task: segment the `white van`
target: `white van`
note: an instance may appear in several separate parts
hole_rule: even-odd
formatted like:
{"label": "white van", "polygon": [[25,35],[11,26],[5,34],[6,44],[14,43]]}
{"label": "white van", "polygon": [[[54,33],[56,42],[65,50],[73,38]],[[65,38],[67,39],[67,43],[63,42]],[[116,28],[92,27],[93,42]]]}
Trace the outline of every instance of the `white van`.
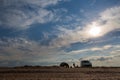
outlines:
{"label": "white van", "polygon": [[81,67],[92,67],[92,63],[91,62],[87,60],[83,60],[82,62],[81,60]]}

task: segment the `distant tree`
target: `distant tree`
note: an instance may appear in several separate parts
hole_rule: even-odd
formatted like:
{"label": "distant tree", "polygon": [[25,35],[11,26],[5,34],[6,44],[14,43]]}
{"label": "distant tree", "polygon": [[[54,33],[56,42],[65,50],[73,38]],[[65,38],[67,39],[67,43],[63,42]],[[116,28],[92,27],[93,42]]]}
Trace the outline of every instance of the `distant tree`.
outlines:
{"label": "distant tree", "polygon": [[60,67],[64,67],[69,68],[69,67],[68,63],[64,62],[63,61],[60,65]]}
{"label": "distant tree", "polygon": [[31,67],[33,66],[27,65],[22,66],[25,67]]}

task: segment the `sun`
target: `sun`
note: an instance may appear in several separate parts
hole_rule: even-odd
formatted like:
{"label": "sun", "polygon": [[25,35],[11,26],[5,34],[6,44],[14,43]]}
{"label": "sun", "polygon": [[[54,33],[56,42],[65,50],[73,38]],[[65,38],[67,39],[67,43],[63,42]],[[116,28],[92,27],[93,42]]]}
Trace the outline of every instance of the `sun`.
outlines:
{"label": "sun", "polygon": [[101,28],[99,27],[91,27],[89,31],[89,34],[94,37],[99,37],[101,32]]}

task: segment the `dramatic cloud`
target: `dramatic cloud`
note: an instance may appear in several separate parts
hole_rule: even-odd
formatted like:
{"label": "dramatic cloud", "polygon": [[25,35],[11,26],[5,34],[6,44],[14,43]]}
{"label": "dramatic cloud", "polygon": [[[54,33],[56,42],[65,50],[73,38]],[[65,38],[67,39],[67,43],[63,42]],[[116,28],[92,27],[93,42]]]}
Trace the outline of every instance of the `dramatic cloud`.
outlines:
{"label": "dramatic cloud", "polygon": [[[120,7],[111,7],[113,8],[109,8],[99,14],[99,16],[97,20],[93,20],[93,21],[87,24],[83,27],[79,26],[75,26],[78,28],[71,29],[60,26],[59,30],[58,28],[59,31],[58,38],[54,40],[52,41],[54,42],[50,44],[52,44],[59,47],[63,46],[67,46],[73,43],[80,42],[86,42],[93,38],[98,37],[104,36],[106,34],[112,31],[119,30],[120,30],[120,13],[119,15],[120,11]],[[92,32],[90,35],[91,30]],[[100,31],[98,32],[95,31]],[[92,27],[92,31],[91,29]],[[100,28],[97,28],[98,27]],[[101,30],[98,30],[99,29]]]}
{"label": "dramatic cloud", "polygon": [[[101,16],[99,21],[97,23],[100,24],[98,26],[100,26],[104,30],[102,34],[104,35],[105,34],[114,30],[120,30],[120,26],[119,26],[120,25],[120,14],[119,13],[120,13],[120,7],[113,7],[113,8],[108,9],[106,11],[102,12],[100,15]],[[100,22],[99,22],[100,21]]]}
{"label": "dramatic cloud", "polygon": [[6,27],[9,28],[24,29],[29,28],[27,27],[31,27],[29,26],[36,23],[46,23],[50,21],[54,21],[56,17],[56,13],[54,13],[54,12],[47,9],[46,8],[46,7],[55,5],[62,0],[9,0],[11,1],[7,0],[1,0],[0,3],[0,11],[1,9],[0,16],[0,26]]}
{"label": "dramatic cloud", "polygon": [[[55,48],[52,48],[48,46],[44,46],[40,44],[40,42],[31,41],[27,39],[23,38],[3,38],[5,39],[1,39],[0,42],[0,61],[9,63],[5,65],[9,65],[11,61],[12,62],[18,62],[34,64],[43,63],[48,63],[43,65],[49,65],[47,64],[53,63],[53,64],[57,63],[57,60],[61,58],[62,54],[64,55],[64,51],[63,53],[62,49],[59,53],[59,49]],[[18,65],[16,64],[12,66]]]}
{"label": "dramatic cloud", "polygon": [[[118,65],[120,62],[119,63],[120,44],[119,39],[120,41],[120,6],[118,6],[119,2],[117,1],[119,0],[112,1],[114,2],[107,0],[100,1],[94,0],[87,1],[87,0],[84,1],[78,0],[75,1],[73,0],[67,3],[64,2],[70,0],[0,0],[0,33],[1,31],[0,38],[0,66],[11,66],[31,64],[32,65],[39,65],[59,64],[59,62],[67,62],[71,64],[72,60],[80,64],[79,59],[83,60],[86,59],[91,61],[95,63],[93,64],[99,65],[99,63],[101,63],[106,65],[107,62],[112,62],[108,64],[119,66]],[[110,2],[111,5],[107,5],[103,6],[104,2]],[[79,3],[79,5],[73,5],[77,3]],[[98,5],[99,4],[102,6],[97,7]],[[87,7],[83,6],[85,5],[89,5]],[[113,4],[117,2],[118,4]]]}

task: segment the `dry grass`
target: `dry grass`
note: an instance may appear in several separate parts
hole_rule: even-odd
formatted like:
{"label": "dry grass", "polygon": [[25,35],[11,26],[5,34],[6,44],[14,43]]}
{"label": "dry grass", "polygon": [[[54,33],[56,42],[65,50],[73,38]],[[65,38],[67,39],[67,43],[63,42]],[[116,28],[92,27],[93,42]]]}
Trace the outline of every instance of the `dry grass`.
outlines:
{"label": "dry grass", "polygon": [[120,80],[120,68],[33,68],[35,69],[30,68],[24,69],[26,68],[9,69],[5,68],[7,69],[0,69],[0,80]]}

